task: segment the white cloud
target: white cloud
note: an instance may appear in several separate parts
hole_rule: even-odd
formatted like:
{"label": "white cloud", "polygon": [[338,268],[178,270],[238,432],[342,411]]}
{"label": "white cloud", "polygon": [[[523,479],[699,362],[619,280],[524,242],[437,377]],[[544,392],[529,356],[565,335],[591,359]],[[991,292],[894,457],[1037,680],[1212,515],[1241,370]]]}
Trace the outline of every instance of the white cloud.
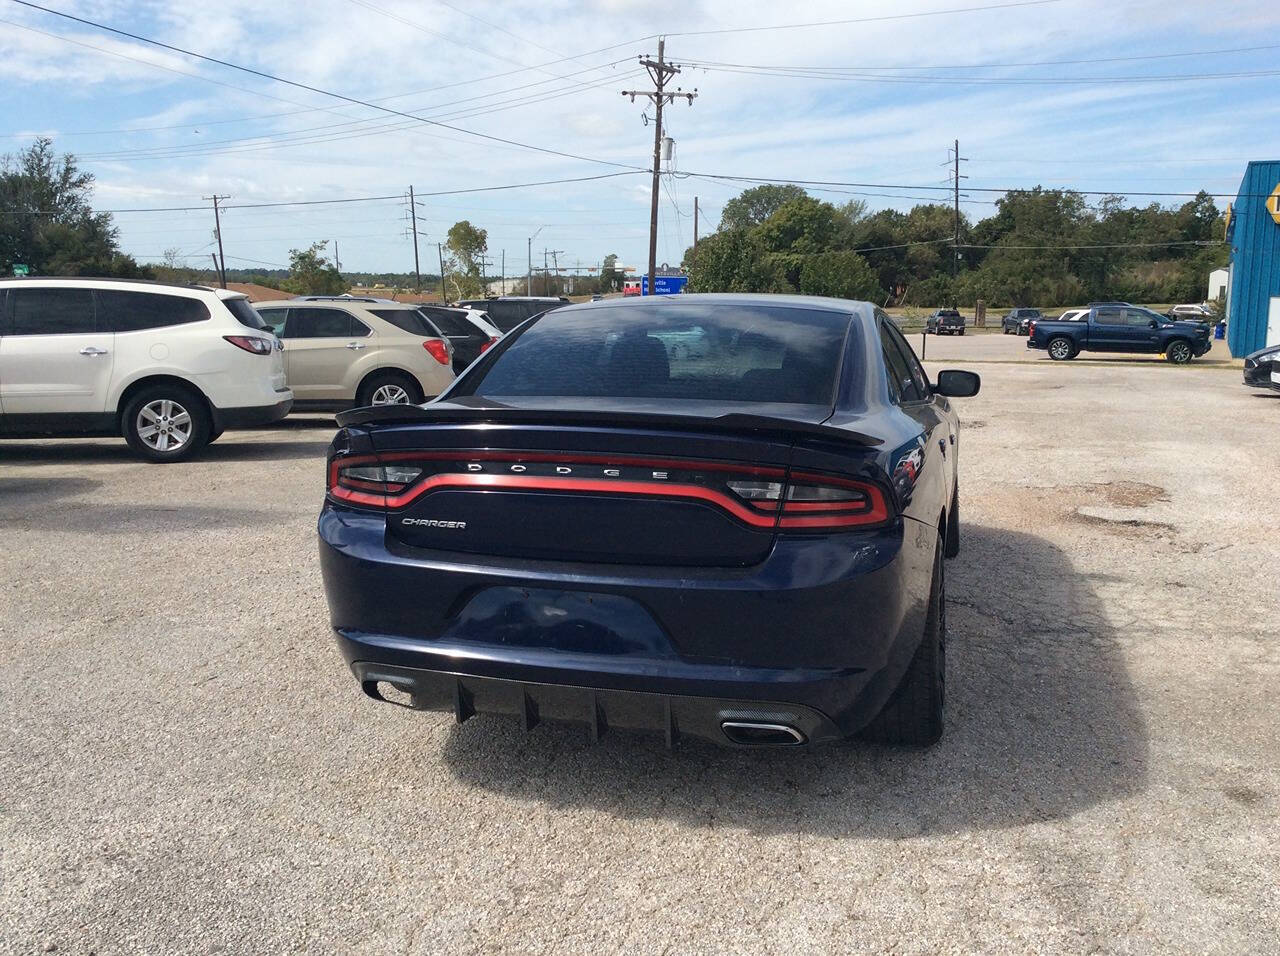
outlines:
{"label": "white cloud", "polygon": [[[625,0],[523,4],[473,2],[464,8],[489,25],[445,7],[397,0],[367,0],[390,17],[354,0],[139,4],[100,0],[71,6],[72,12],[310,85],[432,116],[454,127],[619,163],[648,166],[653,133],[618,90],[644,87],[634,56],[656,50],[645,34],[668,30],[667,55],[678,62],[858,67],[933,66],[944,76],[964,75],[955,65],[992,64],[980,75],[1018,77],[1209,72],[1270,68],[1268,54],[1014,68],[1008,64],[1262,45],[1280,22],[1273,2],[1243,0],[1207,17],[1201,4],[1179,0],[1122,4],[1091,0],[997,11],[828,27],[685,36],[692,31],[883,15],[882,2],[825,0],[783,6],[765,0],[635,3]],[[693,106],[675,105],[667,112],[680,170],[937,186],[947,144],[960,137],[974,185],[1026,185],[1054,179],[1137,190],[1154,183],[1192,190],[1239,174],[1229,165],[1170,166],[1195,141],[1194,156],[1230,158],[1277,152],[1276,125],[1238,107],[1243,97],[1266,104],[1269,80],[1063,86],[1031,86],[842,82],[686,68],[676,82],[701,94]],[[612,169],[470,137],[197,61],[35,14],[13,14],[27,25],[251,91],[228,89],[13,28],[0,29],[0,83],[9,133],[49,128],[97,174],[102,205],[192,205],[215,189],[244,202],[392,194],[413,185],[423,192],[597,174]],[[426,199],[427,230],[439,235],[455,217],[490,223],[491,246],[522,260],[527,236],[546,222],[539,241],[591,260],[610,250],[639,262],[647,247],[648,177],[641,175],[597,182]],[[316,236],[343,235],[343,260],[353,268],[404,268],[412,259],[398,219],[404,207],[374,204],[235,213],[227,228],[251,255],[275,261]],[[119,217],[125,241],[137,251],[161,241],[164,230],[204,242],[207,225],[196,214]],[[704,234],[718,220],[719,206],[742,186],[684,179],[673,184],[686,218],[695,194],[702,198]],[[692,231],[663,193],[668,247]],[[937,10],[940,0],[901,0],[888,13]],[[90,136],[103,129],[176,128]],[[910,203],[869,196],[873,205]]]}

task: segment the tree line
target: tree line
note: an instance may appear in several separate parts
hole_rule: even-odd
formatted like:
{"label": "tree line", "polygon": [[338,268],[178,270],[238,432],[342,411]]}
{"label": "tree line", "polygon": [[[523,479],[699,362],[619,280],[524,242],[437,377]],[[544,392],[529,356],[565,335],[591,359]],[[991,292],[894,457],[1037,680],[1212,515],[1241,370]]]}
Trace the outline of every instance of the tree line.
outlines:
{"label": "tree line", "polygon": [[1009,193],[994,202],[995,214],[974,223],[961,214],[959,246],[955,246],[955,210],[943,203],[918,204],[907,212],[890,209],[871,212],[861,199],[838,205],[815,198],[797,186],[769,184],[750,188],[726,203],[718,230],[685,252],[683,264],[690,277],[690,291],[799,293],[866,299],[889,305],[972,307],[979,299],[998,306],[1062,306],[1109,298],[1145,302],[1199,302],[1205,297],[1208,273],[1227,262],[1223,215],[1204,190],[1178,207],[1128,207],[1121,196],[1107,196],[1093,204],[1074,191],[1041,188]]}

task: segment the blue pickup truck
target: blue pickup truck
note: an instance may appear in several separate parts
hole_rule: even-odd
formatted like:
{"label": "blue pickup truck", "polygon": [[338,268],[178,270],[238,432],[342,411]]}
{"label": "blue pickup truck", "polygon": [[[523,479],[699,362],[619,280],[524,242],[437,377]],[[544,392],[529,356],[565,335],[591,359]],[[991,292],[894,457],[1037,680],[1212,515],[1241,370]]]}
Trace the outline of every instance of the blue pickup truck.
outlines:
{"label": "blue pickup truck", "polygon": [[1092,351],[1163,354],[1170,363],[1183,364],[1211,349],[1210,328],[1207,323],[1194,321],[1176,321],[1153,311],[1125,303],[1095,303],[1086,311],[1076,313],[1077,317],[1070,321],[1037,320],[1030,324],[1027,348],[1046,349],[1053,360],[1073,359],[1080,351]]}

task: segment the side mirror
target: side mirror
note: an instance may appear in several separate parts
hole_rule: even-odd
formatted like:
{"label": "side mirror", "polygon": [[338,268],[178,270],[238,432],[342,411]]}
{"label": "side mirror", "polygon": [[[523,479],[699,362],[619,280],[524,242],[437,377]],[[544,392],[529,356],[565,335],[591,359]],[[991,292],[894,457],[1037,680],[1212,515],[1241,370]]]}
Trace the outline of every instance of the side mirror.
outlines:
{"label": "side mirror", "polygon": [[934,388],[934,392],[943,396],[960,398],[965,397],[971,397],[979,393],[981,383],[980,376],[972,372],[961,370],[943,370],[938,373],[937,382]]}

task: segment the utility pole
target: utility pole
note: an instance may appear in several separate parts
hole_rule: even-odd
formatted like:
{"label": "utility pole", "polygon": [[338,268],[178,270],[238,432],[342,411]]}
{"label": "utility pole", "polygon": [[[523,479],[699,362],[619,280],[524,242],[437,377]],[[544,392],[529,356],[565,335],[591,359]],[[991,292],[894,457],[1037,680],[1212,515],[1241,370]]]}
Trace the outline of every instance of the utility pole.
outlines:
{"label": "utility pole", "polygon": [[698,241],[699,219],[699,197],[695,196],[694,199],[693,237],[693,249],[696,251]]}
{"label": "utility pole", "polygon": [[[558,255],[565,250],[551,250],[552,264],[558,280],[560,271],[558,265]],[[561,286],[562,290],[563,286]]]}
{"label": "utility pole", "polygon": [[542,230],[546,226],[540,226],[538,230],[528,239],[527,253],[528,259],[527,283],[526,294],[532,297],[532,241]]}
{"label": "utility pole", "polygon": [[547,267],[548,250],[544,246],[544,263],[543,274],[544,278],[543,287],[543,295],[545,296],[549,294],[549,275]]}
{"label": "utility pole", "polygon": [[216,195],[208,197],[201,197],[206,200],[212,200],[215,217],[215,234],[218,245],[220,263],[219,275],[221,287],[225,289],[226,285],[225,255],[223,249],[223,244],[220,227],[219,201],[230,198],[230,196],[220,196]]}
{"label": "utility pole", "polygon": [[213,253],[210,253],[213,260],[215,275],[221,276],[222,272],[219,262],[217,254]]}
{"label": "utility pole", "polygon": [[335,237],[334,242],[334,255],[335,269],[339,272],[341,272],[341,266],[338,248],[338,241]]}
{"label": "utility pole", "polygon": [[418,238],[418,232],[416,226],[416,206],[414,196],[414,187],[410,184],[409,191],[409,195],[411,218],[411,227],[413,239],[415,268],[415,292],[421,291],[421,283],[419,259]]}
{"label": "utility pole", "polygon": [[958,266],[961,222],[959,205],[960,201],[960,180],[969,176],[962,176],[960,172],[960,163],[968,159],[960,156],[958,138],[954,143],[951,160],[953,167],[951,174],[954,191],[954,232],[951,271],[952,277],[956,277]]}
{"label": "utility pole", "polygon": [[445,277],[445,270],[442,249],[442,244],[437,243],[438,252],[441,276],[441,300],[442,304],[448,301]]}
{"label": "utility pole", "polygon": [[501,290],[500,295],[505,295],[507,290],[506,284],[505,263],[505,248],[501,252]]}
{"label": "utility pole", "polygon": [[650,231],[648,271],[649,294],[656,294],[656,253],[663,127],[662,123],[663,107],[678,97],[685,98],[690,106],[698,91],[686,92],[679,88],[671,92],[666,92],[666,82],[672,76],[682,71],[679,65],[666,63],[664,57],[665,38],[659,38],[657,61],[641,56],[640,61],[654,82],[655,89],[651,91],[622,91],[622,95],[627,96],[634,102],[637,96],[645,97],[654,103],[656,113],[651,192]]}

